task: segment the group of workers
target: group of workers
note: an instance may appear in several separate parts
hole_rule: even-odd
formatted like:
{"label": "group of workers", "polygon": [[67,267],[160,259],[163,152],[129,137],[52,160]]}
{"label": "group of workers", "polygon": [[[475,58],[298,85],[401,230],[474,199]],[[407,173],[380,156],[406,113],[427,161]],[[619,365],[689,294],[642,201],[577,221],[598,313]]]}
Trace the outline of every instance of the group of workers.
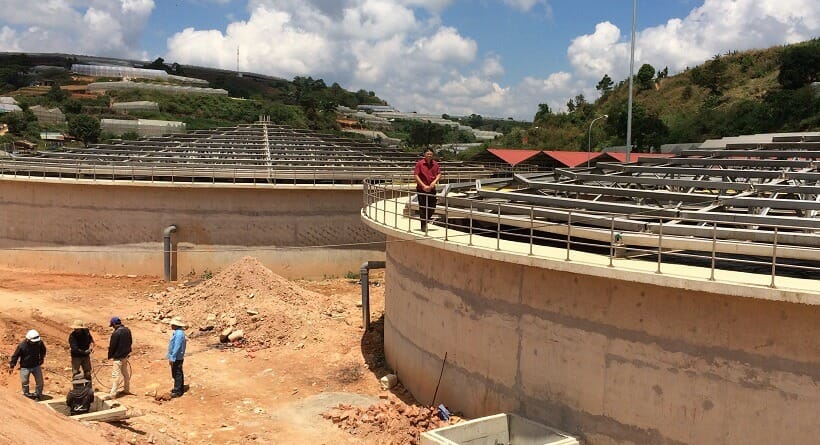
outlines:
{"label": "group of workers", "polygon": [[[91,357],[95,344],[93,336],[82,320],[76,320],[69,326],[72,330],[68,338],[71,359],[72,387],[65,400],[71,415],[88,413],[94,400],[94,391],[91,385],[92,374]],[[43,396],[44,383],[42,366],[46,355],[46,346],[37,330],[32,329],[28,331],[23,341],[19,343],[10,360],[8,373],[11,374],[19,361],[21,383],[23,395],[34,400],[41,400]],[[106,399],[130,394],[130,380],[131,376],[129,360],[133,341],[130,329],[124,326],[120,318],[115,316],[110,319],[109,325],[113,330],[109,342],[107,358],[112,364],[112,385]],[[187,341],[184,331],[186,324],[176,316],[169,323],[172,328],[172,332],[166,357],[169,361],[174,385],[170,394],[172,398],[180,397],[185,391],[183,365]],[[35,392],[30,392],[30,377],[35,379]],[[122,391],[118,390],[122,384]]]}

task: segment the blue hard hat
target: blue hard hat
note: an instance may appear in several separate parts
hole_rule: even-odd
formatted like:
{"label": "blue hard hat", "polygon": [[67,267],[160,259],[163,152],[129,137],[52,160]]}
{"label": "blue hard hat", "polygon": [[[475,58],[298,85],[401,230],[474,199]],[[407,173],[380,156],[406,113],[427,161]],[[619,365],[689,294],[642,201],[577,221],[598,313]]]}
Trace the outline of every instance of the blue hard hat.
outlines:
{"label": "blue hard hat", "polygon": [[119,317],[115,316],[110,319],[110,326],[113,326],[121,324],[121,321]]}

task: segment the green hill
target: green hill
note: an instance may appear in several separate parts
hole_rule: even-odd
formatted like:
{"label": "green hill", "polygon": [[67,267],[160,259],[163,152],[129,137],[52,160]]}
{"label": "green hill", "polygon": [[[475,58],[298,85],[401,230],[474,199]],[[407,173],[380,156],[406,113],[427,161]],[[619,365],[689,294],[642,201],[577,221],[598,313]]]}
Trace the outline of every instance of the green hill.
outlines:
{"label": "green hill", "polygon": [[[699,142],[707,139],[757,133],[820,130],[820,90],[810,83],[820,81],[820,40],[813,40],[793,45],[719,55],[701,65],[672,76],[666,76],[666,70],[644,64],[638,71],[634,82],[632,142],[640,152],[665,143]],[[594,147],[625,145],[628,95],[628,84],[625,80],[611,86],[607,75],[598,86],[600,97],[592,103],[581,95],[569,100],[567,112],[555,113],[543,104],[537,111],[532,127],[515,129],[491,145],[497,146],[570,150],[586,150],[590,138],[589,127],[594,118],[606,114],[610,117],[593,125],[591,136]]]}

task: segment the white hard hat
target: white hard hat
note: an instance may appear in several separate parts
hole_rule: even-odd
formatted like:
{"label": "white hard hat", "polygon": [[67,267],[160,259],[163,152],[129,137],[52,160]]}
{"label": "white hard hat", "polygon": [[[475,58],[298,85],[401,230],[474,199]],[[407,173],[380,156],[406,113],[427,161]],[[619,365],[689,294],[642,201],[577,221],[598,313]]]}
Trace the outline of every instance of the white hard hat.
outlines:
{"label": "white hard hat", "polygon": [[28,331],[26,335],[26,339],[32,342],[39,342],[41,341],[40,334],[35,330],[33,329]]}

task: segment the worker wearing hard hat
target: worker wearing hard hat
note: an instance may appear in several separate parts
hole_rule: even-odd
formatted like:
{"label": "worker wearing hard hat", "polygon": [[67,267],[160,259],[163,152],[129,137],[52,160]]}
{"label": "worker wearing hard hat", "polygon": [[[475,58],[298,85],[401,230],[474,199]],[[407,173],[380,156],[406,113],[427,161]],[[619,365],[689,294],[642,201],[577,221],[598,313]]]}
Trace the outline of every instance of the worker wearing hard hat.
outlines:
{"label": "worker wearing hard hat", "polygon": [[[44,383],[42,367],[46,353],[46,347],[38,332],[32,329],[27,332],[26,337],[17,347],[11,358],[9,365],[9,373],[12,373],[19,359],[20,367],[20,376],[23,395],[32,399],[39,400],[42,398]],[[35,380],[35,392],[31,394],[29,383],[31,375]]]}

